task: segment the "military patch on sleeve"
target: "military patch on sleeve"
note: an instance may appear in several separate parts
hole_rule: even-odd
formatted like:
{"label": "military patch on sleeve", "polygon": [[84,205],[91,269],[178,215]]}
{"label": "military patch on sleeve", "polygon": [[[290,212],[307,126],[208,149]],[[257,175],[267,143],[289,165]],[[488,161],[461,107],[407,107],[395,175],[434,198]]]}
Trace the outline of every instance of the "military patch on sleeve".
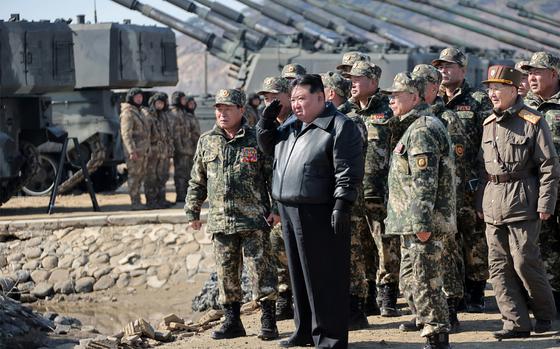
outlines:
{"label": "military patch on sleeve", "polygon": [[370,120],[374,121],[377,120],[383,119],[385,118],[385,114],[383,113],[376,113],[378,114],[374,114],[370,116]]}
{"label": "military patch on sleeve", "polygon": [[541,117],[539,115],[535,114],[528,110],[524,109],[523,108],[520,112],[519,110],[518,116],[527,121],[533,124],[535,124],[539,121]]}
{"label": "military patch on sleeve", "polygon": [[427,155],[418,155],[415,160],[417,165],[418,169],[423,170],[425,170],[428,166],[428,159]]}
{"label": "military patch on sleeve", "polygon": [[250,163],[257,162],[257,149],[253,147],[245,147],[243,148],[242,149],[241,158],[241,162],[244,163]]}
{"label": "military patch on sleeve", "polygon": [[404,144],[403,144],[399,142],[394,149],[393,153],[394,152],[396,154],[402,155],[404,151],[405,147]]}
{"label": "military patch on sleeve", "polygon": [[462,157],[464,154],[464,146],[461,144],[456,144],[455,147],[455,152],[458,157]]}
{"label": "military patch on sleeve", "polygon": [[457,111],[471,111],[471,106],[469,105],[461,105],[457,106]]}

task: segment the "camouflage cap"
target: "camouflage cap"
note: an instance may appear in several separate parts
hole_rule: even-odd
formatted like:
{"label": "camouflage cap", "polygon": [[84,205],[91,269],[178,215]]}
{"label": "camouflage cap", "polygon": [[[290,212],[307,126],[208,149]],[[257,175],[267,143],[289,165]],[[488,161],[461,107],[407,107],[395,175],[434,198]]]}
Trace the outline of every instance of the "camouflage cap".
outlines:
{"label": "camouflage cap", "polygon": [[236,89],[221,89],[216,92],[215,102],[214,106],[221,104],[230,105],[244,106],[246,101],[245,93],[243,91]]}
{"label": "camouflage cap", "polygon": [[497,83],[511,85],[518,87],[522,78],[522,73],[514,68],[509,66],[501,65],[495,65],[488,68],[488,76],[487,80],[481,82],[484,84]]}
{"label": "camouflage cap", "polygon": [[336,72],[329,71],[329,72],[321,74],[321,78],[324,86],[330,88],[335,91],[336,94],[344,98],[348,98],[352,84],[350,80],[346,79],[340,74]]}
{"label": "camouflage cap", "polygon": [[434,66],[426,64],[417,64],[414,68],[411,75],[414,79],[421,78],[433,83],[439,83],[441,79],[441,74]]}
{"label": "camouflage cap", "polygon": [[515,69],[519,71],[524,75],[526,75],[528,74],[528,70],[523,68],[523,67],[528,65],[531,63],[528,61],[523,60],[518,62],[515,65]]}
{"label": "camouflage cap", "polygon": [[555,70],[556,72],[560,72],[560,61],[559,57],[547,52],[537,52],[532,55],[530,63],[522,66],[520,68],[527,70],[531,68],[542,68]]}
{"label": "camouflage cap", "polygon": [[450,63],[454,63],[458,64],[463,67],[466,67],[468,62],[467,58],[463,52],[458,49],[454,47],[449,47],[442,50],[440,54],[439,58],[432,61],[432,65],[437,67],[440,64],[444,62]]}
{"label": "camouflage cap", "polygon": [[260,91],[256,92],[260,95],[267,93],[289,93],[290,87],[290,82],[288,79],[280,77],[266,77],[263,81],[263,83]]}
{"label": "camouflage cap", "polygon": [[423,83],[419,80],[412,77],[410,73],[406,72],[399,72],[395,77],[392,85],[390,88],[382,90],[381,93],[389,95],[396,92],[402,92],[417,93],[421,95],[423,91]]}
{"label": "camouflage cap", "polygon": [[335,68],[344,72],[348,72],[352,67],[355,62],[360,61],[370,62],[370,58],[367,54],[357,51],[351,51],[343,54],[342,60],[342,64],[339,65]]}
{"label": "camouflage cap", "polygon": [[341,74],[345,77],[358,76],[365,76],[372,79],[379,79],[382,73],[381,68],[375,64],[364,61],[356,61],[353,65],[349,72]]}
{"label": "camouflage cap", "polygon": [[302,66],[299,64],[288,64],[283,67],[281,74],[281,78],[297,78],[298,76],[305,75],[306,73],[306,69]]}

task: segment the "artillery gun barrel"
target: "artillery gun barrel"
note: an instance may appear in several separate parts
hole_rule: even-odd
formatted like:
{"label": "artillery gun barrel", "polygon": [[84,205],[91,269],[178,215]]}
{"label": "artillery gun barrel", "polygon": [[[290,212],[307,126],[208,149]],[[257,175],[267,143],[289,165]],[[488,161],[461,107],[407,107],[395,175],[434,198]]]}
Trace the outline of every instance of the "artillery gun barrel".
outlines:
{"label": "artillery gun barrel", "polygon": [[292,27],[294,28],[310,39],[314,41],[320,41],[329,45],[334,46],[339,46],[340,43],[339,40],[335,40],[324,35],[304,25],[304,23],[296,21],[293,18],[286,14],[278,12],[273,9],[267,8],[251,0],[237,0],[240,2],[256,10],[263,15],[276,21],[288,27]]}
{"label": "artillery gun barrel", "polygon": [[542,47],[534,45],[530,43],[526,43],[515,38],[491,32],[487,30],[462,22],[449,18],[443,17],[435,13],[415,7],[415,6],[394,0],[377,0],[391,5],[405,9],[409,11],[423,15],[436,20],[442,22],[456,26],[466,30],[480,34],[511,45],[522,49],[535,52],[542,50]]}
{"label": "artillery gun barrel", "polygon": [[[359,8],[356,6],[348,4],[344,4],[343,6],[348,6],[351,10],[356,11],[361,11],[365,15],[406,29],[431,37],[448,44],[465,47],[473,45],[469,43],[454,37],[446,34],[433,31],[398,19],[384,16],[366,7]],[[315,0],[308,0],[313,1]]]}
{"label": "artillery gun barrel", "polygon": [[[491,14],[500,18],[506,19],[511,21],[515,21],[514,20],[506,17],[500,12],[493,9],[481,6],[471,0],[459,0],[458,4],[465,7],[471,8]],[[560,36],[560,32],[553,29],[542,26],[537,23],[534,23],[527,21],[516,19],[515,22],[522,25],[542,31],[552,35]]]}
{"label": "artillery gun barrel", "polygon": [[188,12],[193,13],[213,24],[220,27],[229,33],[232,33],[241,39],[245,39],[253,50],[257,50],[263,47],[267,39],[265,36],[243,28],[243,25],[238,25],[220,14],[211,10],[197,6],[194,2],[187,0],[164,0]]}
{"label": "artillery gun barrel", "polygon": [[184,34],[201,42],[206,45],[209,51],[217,57],[227,62],[238,65],[242,64],[238,51],[238,45],[231,41],[218,37],[214,34],[208,32],[203,29],[180,20],[177,18],[142,3],[137,0],[111,0],[130,9],[135,10],[161,23],[177,30]]}
{"label": "artillery gun barrel", "polygon": [[560,26],[560,22],[552,21],[554,20],[547,18],[549,17],[543,18],[542,18],[533,13],[529,12],[525,10],[519,10],[517,14],[520,17],[526,18],[542,22],[542,23],[555,27]]}
{"label": "artillery gun barrel", "polygon": [[518,16],[524,17],[532,19],[539,19],[544,20],[551,25],[560,26],[560,21],[554,18],[535,12],[527,10],[521,5],[513,1],[508,1],[506,5],[508,7],[512,9],[519,10]]}
{"label": "artillery gun barrel", "polygon": [[450,13],[493,27],[508,32],[517,36],[523,37],[560,50],[560,44],[554,41],[536,36],[530,34],[524,31],[489,20],[482,18],[471,13],[456,9],[449,6],[444,5],[427,0],[411,0],[414,2],[427,5],[444,11]]}

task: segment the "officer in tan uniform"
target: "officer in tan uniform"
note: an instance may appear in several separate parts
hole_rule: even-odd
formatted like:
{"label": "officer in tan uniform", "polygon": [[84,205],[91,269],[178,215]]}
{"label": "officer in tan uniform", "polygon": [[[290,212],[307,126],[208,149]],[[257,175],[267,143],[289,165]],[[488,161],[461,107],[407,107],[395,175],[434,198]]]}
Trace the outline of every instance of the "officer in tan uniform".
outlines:
{"label": "officer in tan uniform", "polygon": [[[493,333],[497,339],[529,337],[532,329],[537,333],[550,331],[552,321],[557,313],[551,287],[547,279],[538,244],[542,221],[550,219],[556,204],[560,167],[549,126],[539,112],[526,106],[517,91],[521,78],[521,73],[513,68],[499,65],[489,67],[487,84],[490,98],[494,106],[494,113],[484,120],[481,149],[479,156],[481,175],[477,204],[477,214],[486,224],[490,278],[503,321],[503,329]],[[533,313],[537,323],[533,329],[528,311]]]}

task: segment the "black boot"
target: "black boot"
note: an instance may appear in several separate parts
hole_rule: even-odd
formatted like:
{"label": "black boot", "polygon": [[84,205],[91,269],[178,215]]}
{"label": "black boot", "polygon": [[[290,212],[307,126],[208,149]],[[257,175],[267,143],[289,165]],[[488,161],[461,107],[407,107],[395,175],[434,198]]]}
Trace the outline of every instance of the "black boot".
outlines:
{"label": "black boot", "polygon": [[374,281],[368,281],[368,296],[366,300],[365,301],[364,312],[365,310],[365,315],[369,316],[376,315],[381,315],[380,310],[377,301],[377,291],[376,282]]}
{"label": "black boot", "polygon": [[443,333],[434,333],[428,336],[427,339],[427,344],[422,348],[425,349],[451,349],[450,345],[449,344],[449,334],[447,333],[441,332]]}
{"label": "black boot", "polygon": [[380,287],[382,304],[381,307],[381,317],[396,317],[401,316],[397,308],[398,287],[396,283],[391,283],[389,284],[385,284]]}
{"label": "black boot", "polygon": [[272,300],[266,300],[261,302],[261,308],[262,312],[261,319],[261,331],[258,337],[263,340],[271,340],[278,339],[279,335],[276,323],[276,301]]}
{"label": "black boot", "polygon": [[220,329],[212,333],[212,339],[227,339],[246,336],[246,333],[240,318],[240,302],[231,302],[233,303],[223,305],[225,314],[225,319]]}
{"label": "black boot", "polygon": [[405,332],[415,332],[420,331],[424,328],[422,324],[418,324],[416,323],[416,319],[415,317],[410,320],[410,321],[402,323],[399,326],[399,330]]}
{"label": "black boot", "polygon": [[485,309],[484,294],[485,287],[486,285],[486,281],[475,281],[466,279],[467,290],[470,296],[466,297],[467,305],[467,313],[483,313]]}
{"label": "black boot", "polygon": [[357,296],[350,295],[350,313],[348,325],[350,331],[364,329],[368,327],[369,325],[367,318],[364,312],[363,305],[363,300]]}
{"label": "black boot", "polygon": [[276,320],[279,321],[286,320],[295,318],[294,317],[292,294],[290,290],[283,291],[278,294],[278,298],[276,304]]}
{"label": "black boot", "polygon": [[460,322],[459,322],[457,314],[456,305],[458,303],[458,299],[456,298],[448,298],[447,300],[449,313],[450,331],[451,333],[455,333],[459,331]]}

